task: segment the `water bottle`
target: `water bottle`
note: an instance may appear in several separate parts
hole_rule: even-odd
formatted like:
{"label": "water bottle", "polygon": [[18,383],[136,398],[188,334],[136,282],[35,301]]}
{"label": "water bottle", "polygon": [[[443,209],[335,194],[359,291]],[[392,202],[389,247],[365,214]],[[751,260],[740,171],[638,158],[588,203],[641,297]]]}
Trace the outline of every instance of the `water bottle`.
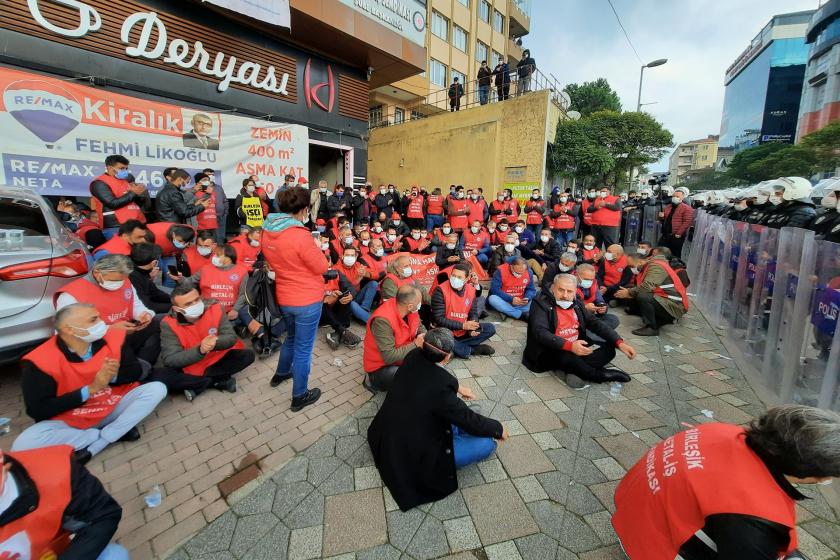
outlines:
{"label": "water bottle", "polygon": [[10,432],[11,428],[11,419],[4,417],[0,419],[0,434],[6,434]]}
{"label": "water bottle", "polygon": [[158,507],[161,503],[162,499],[162,493],[159,485],[155,485],[150,492],[144,498],[147,507],[152,508]]}
{"label": "water bottle", "polygon": [[619,382],[612,382],[610,389],[610,396],[613,398],[617,398],[621,395],[621,391],[623,387],[623,384]]}

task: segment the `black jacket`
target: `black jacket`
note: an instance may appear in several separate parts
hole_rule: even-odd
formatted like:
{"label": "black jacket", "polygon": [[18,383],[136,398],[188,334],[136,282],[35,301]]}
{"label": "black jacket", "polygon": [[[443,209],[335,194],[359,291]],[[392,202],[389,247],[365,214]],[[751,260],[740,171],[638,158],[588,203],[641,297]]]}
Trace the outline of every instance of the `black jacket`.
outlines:
{"label": "black jacket", "polygon": [[171,183],[167,182],[163,188],[158,193],[156,197],[157,210],[159,221],[163,222],[180,223],[187,223],[187,219],[197,215],[204,210],[204,206],[193,204],[188,204],[185,199],[180,189]]}
{"label": "black jacket", "polygon": [[[137,195],[130,191],[119,197],[115,197],[112,190],[107,184],[100,180],[94,180],[90,186],[92,196],[99,200],[103,208],[102,212],[106,213],[125,206],[133,202],[145,210],[149,208],[150,200],[147,193],[144,195]],[[120,225],[114,214],[102,215],[104,222],[104,228],[118,227]]]}
{"label": "black jacket", "polygon": [[453,250],[448,249],[443,245],[439,246],[435,256],[435,263],[440,270],[456,264],[456,262],[448,262],[447,259],[452,256],[458,256],[462,262],[464,260],[464,256],[462,248],[459,243]]}
{"label": "black jacket", "polygon": [[504,84],[509,84],[511,81],[509,67],[507,63],[499,63],[495,68],[493,72],[494,76],[494,83],[496,86],[500,86]]}
{"label": "black jacket", "polygon": [[418,348],[409,353],[398,371],[383,403],[368,429],[367,436],[374,460],[382,479],[402,511],[406,511],[416,506],[442,499],[456,490],[458,486],[453,451],[452,425],[474,436],[500,438],[503,430],[502,424],[495,420],[476,414],[457,396],[458,380],[443,368],[427,360]]}
{"label": "black jacket", "polygon": [[519,77],[527,77],[534,73],[535,69],[535,59],[529,56],[529,57],[521,59],[517,64],[517,70]]}
{"label": "black jacket", "polygon": [[[530,310],[526,341],[526,346],[523,352],[522,362],[529,370],[539,373],[550,369],[550,354],[558,352],[565,352],[563,346],[566,341],[554,334],[557,328],[556,309],[556,304],[554,296],[550,291],[543,291],[533,300]],[[579,323],[579,339],[587,340],[586,331],[588,330],[606,341],[608,345],[614,346],[620,338],[618,334],[594,315],[585,309],[582,303],[576,299],[572,307],[577,314]]]}
{"label": "black jacket", "polygon": [[171,308],[171,303],[170,296],[166,293],[159,289],[150,276],[150,271],[141,269],[135,267],[128,277],[142,303],[156,314],[168,313]]}
{"label": "black jacket", "polygon": [[[122,509],[104,488],[100,481],[84,467],[71,458],[70,462],[70,500],[62,515],[61,528],[75,535],[70,545],[60,556],[62,560],[87,560],[98,557],[108,544],[117,530],[122,514]],[[41,497],[34,482],[19,462],[15,461],[12,456],[6,455],[6,462],[11,464],[10,476],[14,477],[20,494],[0,516],[0,527],[24,517],[37,507]]]}
{"label": "black jacket", "polygon": [[559,268],[560,265],[559,260],[548,263],[543,275],[541,283],[541,288],[544,293],[549,291],[555,277],[559,274],[571,274],[574,272],[574,268],[568,271],[561,271]]}
{"label": "black jacket", "polygon": [[[334,217],[340,212],[346,216],[350,217],[350,196],[345,192],[343,196],[339,197],[335,195],[326,198],[326,204],[327,219]],[[321,205],[323,206],[324,202],[322,197]],[[319,214],[322,212],[319,206]]]}
{"label": "black jacket", "polygon": [[383,211],[386,215],[386,220],[390,220],[393,212],[396,207],[397,200],[393,193],[380,194],[375,195],[374,204],[378,213]]}
{"label": "black jacket", "polygon": [[478,86],[485,86],[490,87],[493,73],[489,66],[484,68],[479,68],[477,75],[478,81]]}
{"label": "black jacket", "polygon": [[[547,243],[543,244],[541,238],[537,238],[536,244],[533,249],[542,249],[544,252],[542,259],[547,262],[554,261],[558,261],[562,253],[559,243],[551,237]],[[547,229],[542,231],[548,231]]]}
{"label": "black jacket", "polygon": [[459,99],[464,96],[464,88],[462,84],[452,83],[449,87],[448,92],[448,96],[450,100]]}
{"label": "black jacket", "polygon": [[810,199],[800,199],[786,202],[778,206],[764,217],[762,224],[772,228],[792,227],[801,228],[807,228],[813,220],[816,214],[815,205]]}

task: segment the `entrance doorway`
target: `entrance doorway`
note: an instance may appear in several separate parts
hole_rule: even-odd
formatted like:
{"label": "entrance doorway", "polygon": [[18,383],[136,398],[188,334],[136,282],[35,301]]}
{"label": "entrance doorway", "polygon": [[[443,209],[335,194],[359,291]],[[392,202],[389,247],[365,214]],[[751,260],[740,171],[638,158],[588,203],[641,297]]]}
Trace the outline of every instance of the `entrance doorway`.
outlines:
{"label": "entrance doorway", "polygon": [[[347,148],[337,145],[310,141],[309,150],[309,178],[312,188],[317,188],[318,181],[325,180],[330,188],[337,184],[348,184],[347,180],[348,158],[352,163],[352,148]],[[352,172],[349,178],[352,182]],[[352,165],[348,168],[352,171]]]}

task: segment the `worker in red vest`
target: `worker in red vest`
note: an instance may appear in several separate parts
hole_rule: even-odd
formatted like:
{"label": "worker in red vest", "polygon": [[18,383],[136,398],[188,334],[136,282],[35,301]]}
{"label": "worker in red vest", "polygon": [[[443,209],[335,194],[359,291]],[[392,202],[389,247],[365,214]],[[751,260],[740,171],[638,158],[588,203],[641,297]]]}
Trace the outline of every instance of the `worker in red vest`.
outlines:
{"label": "worker in red vest", "polygon": [[52,296],[57,311],[73,303],[89,303],[95,305],[105,324],[126,332],[128,344],[139,358],[147,363],[149,368],[156,362],[160,351],[159,330],[159,321],[154,319],[155,314],[142,303],[130,281],[129,276],[134,267],[130,257],[122,255],[107,255],[94,264],[91,275],[92,281],[85,277],[80,278],[62,287]]}
{"label": "worker in red vest", "polygon": [[142,222],[146,221],[142,208],[149,204],[149,195],[144,184],[130,184],[127,180],[129,176],[128,166],[130,162],[123,155],[109,155],[105,160],[106,171],[90,183],[91,204],[99,219],[99,224],[107,240],[115,235],[120,224],[132,219],[138,220]]}
{"label": "worker in red vest", "polygon": [[421,231],[423,229],[419,226],[412,226],[411,231],[409,236],[402,239],[401,251],[416,254],[431,254],[432,250],[431,242],[427,239],[423,238]]}
{"label": "worker in red vest", "polygon": [[599,190],[599,195],[588,207],[586,212],[592,214],[591,222],[593,235],[596,241],[596,247],[599,248],[619,243],[620,239],[620,228],[622,213],[622,205],[619,197],[612,195],[608,186],[604,186]]}
{"label": "worker in red vest", "polygon": [[577,297],[584,304],[584,308],[595,316],[608,326],[613,329],[617,328],[620,322],[617,316],[608,313],[608,307],[604,299],[597,280],[597,271],[595,267],[587,263],[583,263],[576,266],[576,275],[578,279]]}
{"label": "worker in red vest", "polygon": [[609,304],[614,298],[614,293],[622,287],[630,287],[634,274],[628,261],[628,256],[625,255],[623,247],[618,244],[614,244],[607,247],[604,257],[599,263],[597,277],[598,282],[605,301]]}
{"label": "worker in red vest", "polygon": [[194,175],[194,181],[196,192],[196,198],[206,197],[208,201],[204,211],[195,216],[196,224],[198,230],[210,230],[215,234],[220,225],[218,221],[217,204],[217,198],[214,191],[213,185],[208,174],[203,172],[200,172]]}
{"label": "worker in red vest", "polygon": [[0,556],[9,559],[88,558],[102,560],[127,560],[130,556],[124,547],[109,542],[115,534],[122,515],[122,509],[104,488],[100,481],[76,460],[72,459],[73,449],[65,444],[5,454],[0,449],[0,530]]}
{"label": "worker in red vest", "polygon": [[505,200],[511,210],[511,214],[508,222],[517,221],[521,212],[521,208],[519,203],[517,199],[513,196],[512,189],[504,189],[505,196]]}
{"label": "worker in red vest", "polygon": [[426,225],[426,220],[425,216],[426,208],[426,197],[419,192],[419,188],[413,184],[410,194],[404,198],[403,202],[405,206],[404,210],[407,224],[411,228],[423,229]]}
{"label": "worker in red vest", "polygon": [[601,249],[597,245],[595,236],[591,234],[584,236],[581,252],[581,260],[584,262],[595,265],[599,263],[603,256]]}
{"label": "worker in red vest", "polygon": [[339,273],[333,278],[325,279],[325,292],[319,325],[327,325],[332,327],[332,332],[328,331],[325,338],[331,349],[336,350],[343,344],[348,348],[355,348],[362,340],[349,329],[352,315],[350,305],[357,291],[345,276]]}
{"label": "worker in red vest", "polygon": [[488,208],[487,203],[480,195],[478,190],[469,189],[467,192],[467,207],[469,211],[468,216],[468,221],[471,223],[478,221],[482,224],[486,222],[488,215]]}
{"label": "worker in red vest", "polygon": [[629,300],[629,306],[632,312],[639,312],[645,325],[631,332],[638,336],[657,336],[661,326],[672,323],[683,316],[689,310],[689,302],[686,288],[675,271],[670,266],[671,253],[667,247],[658,247],[652,250],[652,255],[638,275],[635,287],[616,290],[615,298]]}
{"label": "worker in red vest", "polygon": [[388,227],[386,234],[382,239],[383,247],[387,255],[398,252],[401,246],[401,236],[398,235],[395,227]]}
{"label": "worker in red vest", "polygon": [[598,197],[598,191],[594,188],[589,188],[585,198],[581,201],[580,208],[580,236],[582,237],[594,232],[593,220],[593,212],[589,210],[592,208],[594,202]]}
{"label": "worker in red vest", "polygon": [[493,275],[488,302],[490,306],[501,314],[503,320],[510,316],[527,322],[529,309],[536,292],[533,275],[526,262],[522,257],[514,257],[510,262],[506,262],[497,267]]}
{"label": "worker in red vest", "polygon": [[109,254],[129,255],[131,251],[131,247],[135,244],[147,241],[148,235],[148,229],[145,222],[133,219],[123,222],[117,229],[117,234],[98,247],[93,252],[93,257],[96,261]]}
{"label": "worker in red vest", "polygon": [[507,200],[504,192],[499,192],[496,197],[496,199],[491,202],[488,208],[489,220],[497,223],[503,219],[511,219],[515,221],[516,217],[513,215],[513,211]]}
{"label": "worker in red vest", "polygon": [[535,239],[539,239],[546,213],[546,202],[541,195],[540,189],[532,189],[531,198],[524,204],[524,211],[526,215],[526,223],[527,227],[532,233]]}
{"label": "worker in red vest", "polygon": [[492,323],[479,323],[479,293],[475,285],[469,281],[472,274],[472,266],[468,263],[458,263],[449,270],[448,280],[438,285],[434,290],[431,297],[431,312],[433,325],[451,330],[455,338],[454,355],[462,359],[469,359],[470,355],[485,356],[493,355],[495,351],[492,346],[485,344],[497,331]]}
{"label": "worker in red vest", "polygon": [[103,244],[106,240],[99,224],[98,214],[94,211],[87,212],[82,206],[78,204],[74,206],[77,218],[73,218],[76,223],[76,235],[90,247],[95,248]]}
{"label": "worker in red vest", "polygon": [[388,264],[385,254],[384,247],[381,239],[371,239],[367,253],[361,253],[361,257],[368,266],[371,279],[379,282],[385,277]]}
{"label": "worker in red vest", "polygon": [[561,248],[565,248],[569,241],[574,238],[576,224],[575,217],[577,210],[575,203],[569,200],[569,196],[565,193],[561,193],[558,199],[558,203],[554,205],[549,213],[549,226],[556,241],[560,244]]}
{"label": "worker in red vest", "polygon": [[840,430],[840,417],[836,412],[799,405],[786,405],[771,409],[747,427],[718,423],[707,423],[675,434],[649,450],[625,475],[615,491],[615,512],[611,522],[629,559],[661,560],[705,558],[736,558],[746,560],[778,558],[805,558],[797,552],[796,503],[807,498],[794,485],[828,484],[840,475],[840,457],[836,438]]}
{"label": "worker in red vest", "polygon": [[455,191],[454,195],[447,198],[446,203],[447,219],[450,223],[453,230],[459,233],[468,228],[468,219],[469,209],[466,201],[464,197],[464,190],[462,186],[458,186]]}
{"label": "worker in red vest", "polygon": [[163,274],[162,283],[168,287],[173,287],[179,279],[179,275],[183,276],[184,271],[171,269],[170,267],[178,268],[181,253],[195,240],[195,229],[188,225],[171,222],[156,222],[147,225],[148,229],[153,235],[153,242],[161,248],[161,261],[160,266]]}
{"label": "worker in red vest", "polygon": [[441,227],[445,219],[444,216],[444,208],[445,198],[439,187],[436,187],[428,197],[426,205],[426,228],[428,231],[432,231],[436,228]]}
{"label": "worker in red vest", "polygon": [[87,303],[74,303],[57,310],[55,321],[56,334],[21,359],[23,397],[26,413],[37,422],[23,431],[13,443],[13,451],[65,444],[77,450],[77,458],[83,463],[116,441],[137,441],[141,436],[136,427],[166,397],[166,387],[155,380],[141,385],[137,382],[150,371],[137,358],[126,341],[126,330],[108,326],[94,305]]}
{"label": "worker in red vest", "polygon": [[350,305],[353,316],[361,322],[367,322],[375,299],[378,292],[378,285],[377,280],[371,277],[371,271],[365,260],[359,258],[359,251],[354,247],[350,246],[345,248],[341,259],[331,267],[345,277],[353,286],[356,293]]}
{"label": "worker in red vest", "polygon": [[411,259],[406,255],[400,255],[391,260],[387,267],[385,275],[380,283],[380,298],[382,302],[395,297],[398,291],[402,286],[409,285],[413,286],[421,291],[422,299],[424,304],[429,304],[429,289],[418,283],[411,265]]}
{"label": "worker in red vest", "polygon": [[232,393],[237,389],[236,382],[233,376],[251,364],[255,358],[253,351],[245,348],[237,336],[221,304],[216,301],[203,299],[192,283],[184,282],[172,290],[172,311],[161,323],[161,360],[168,370],[167,386],[172,390],[183,390],[185,398],[190,401],[209,387]]}
{"label": "worker in red vest", "polygon": [[492,249],[490,235],[482,226],[482,221],[477,219],[472,221],[470,229],[464,232],[462,237],[463,241],[463,250],[466,255],[468,253],[476,256],[477,260],[483,265],[487,265]]}
{"label": "worker in red vest", "polygon": [[393,381],[393,377],[407,354],[416,347],[421,347],[423,340],[423,329],[418,312],[422,303],[422,297],[420,291],[412,285],[404,285],[398,289],[396,297],[389,299],[373,312],[367,324],[363,352],[363,367],[366,374],[364,385],[371,391],[387,391]]}
{"label": "worker in red vest", "polygon": [[211,231],[201,230],[197,234],[195,244],[192,244],[183,250],[181,262],[179,267],[183,272],[183,276],[190,276],[198,271],[204,266],[209,264],[217,246],[216,237]]}
{"label": "worker in red vest", "polygon": [[259,259],[261,252],[261,235],[262,231],[261,227],[254,227],[246,226],[240,229],[240,234],[228,243],[235,251],[237,255],[237,262],[245,266],[249,273],[254,270],[254,265]]}

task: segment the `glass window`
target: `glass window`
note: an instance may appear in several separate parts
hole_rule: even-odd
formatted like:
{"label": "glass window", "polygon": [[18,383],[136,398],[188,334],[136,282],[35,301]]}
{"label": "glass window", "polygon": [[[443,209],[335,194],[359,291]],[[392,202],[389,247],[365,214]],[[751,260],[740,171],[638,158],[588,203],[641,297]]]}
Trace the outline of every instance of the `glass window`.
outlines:
{"label": "glass window", "polygon": [[493,50],[492,53],[492,64],[493,68],[503,60],[503,55],[497,51]]}
{"label": "glass window", "polygon": [[458,0],[459,2],[460,3],[468,8],[469,8],[470,2],[470,0]]}
{"label": "glass window", "polygon": [[458,78],[460,84],[464,85],[464,86],[466,90],[466,82],[465,75],[453,69],[451,72],[452,76],[453,83],[455,78]]}
{"label": "glass window", "polygon": [[371,107],[369,109],[369,121],[371,125],[378,125],[382,120],[383,108],[382,104],[377,106]]}
{"label": "glass window", "polygon": [[447,41],[448,41],[448,30],[449,20],[434,10],[432,16],[432,21],[431,30],[433,34]]}
{"label": "glass window", "polygon": [[397,124],[403,123],[405,120],[405,114],[404,109],[400,108],[395,108],[394,119],[394,123]]}
{"label": "glass window", "polygon": [[476,53],[475,53],[477,62],[488,60],[488,46],[481,41],[477,41],[476,46]]}
{"label": "glass window", "polygon": [[429,71],[431,83],[438,86],[443,87],[447,86],[447,67],[442,63],[434,59],[430,59],[430,66]]}
{"label": "glass window", "polygon": [[505,17],[498,10],[494,10],[493,17],[493,27],[496,31],[500,33],[504,33],[504,23]]}
{"label": "glass window", "polygon": [[454,47],[464,52],[469,52],[467,51],[468,39],[468,35],[466,31],[462,28],[454,24],[453,31],[453,43]]}
{"label": "glass window", "polygon": [[491,8],[489,3],[485,0],[480,0],[479,9],[479,18],[486,23],[490,23],[490,12]]}

